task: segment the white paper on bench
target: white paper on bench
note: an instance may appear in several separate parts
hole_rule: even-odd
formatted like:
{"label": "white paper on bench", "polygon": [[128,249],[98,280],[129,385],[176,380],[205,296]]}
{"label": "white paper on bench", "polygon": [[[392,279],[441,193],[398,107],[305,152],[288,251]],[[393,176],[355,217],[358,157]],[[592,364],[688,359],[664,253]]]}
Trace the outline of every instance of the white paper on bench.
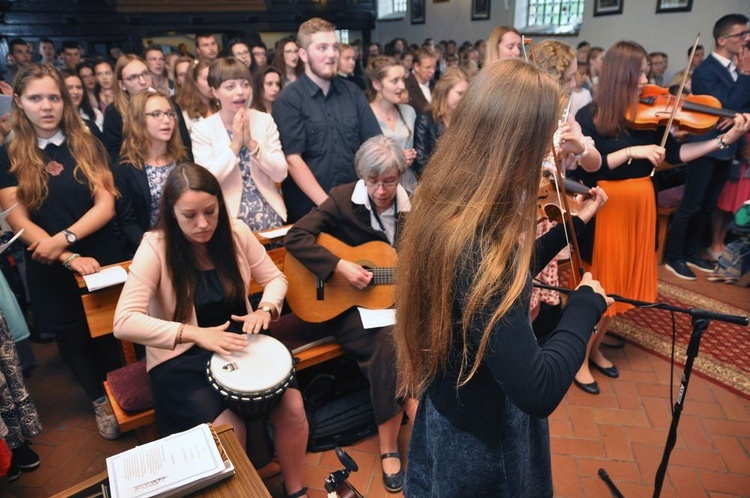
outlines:
{"label": "white paper on bench", "polygon": [[104,269],[97,273],[83,276],[83,278],[87,285],[88,290],[91,292],[104,288],[124,283],[127,279],[127,271],[122,267],[118,265]]}
{"label": "white paper on bench", "polygon": [[281,228],[260,232],[258,234],[268,239],[273,239],[283,237],[287,234],[291,227],[292,226],[287,226]]}
{"label": "white paper on bench", "polygon": [[378,328],[393,325],[395,324],[395,309],[388,309],[372,310],[359,307],[358,308],[364,329]]}

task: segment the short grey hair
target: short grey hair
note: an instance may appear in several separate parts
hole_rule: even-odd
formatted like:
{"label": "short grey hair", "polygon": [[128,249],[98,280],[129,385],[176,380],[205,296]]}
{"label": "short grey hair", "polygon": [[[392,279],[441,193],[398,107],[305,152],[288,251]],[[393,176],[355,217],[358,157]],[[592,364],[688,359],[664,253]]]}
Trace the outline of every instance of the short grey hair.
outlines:
{"label": "short grey hair", "polygon": [[383,135],[378,135],[369,139],[362,144],[355,156],[355,166],[358,177],[364,180],[375,178],[394,168],[400,176],[407,168],[405,156],[402,149],[395,140]]}

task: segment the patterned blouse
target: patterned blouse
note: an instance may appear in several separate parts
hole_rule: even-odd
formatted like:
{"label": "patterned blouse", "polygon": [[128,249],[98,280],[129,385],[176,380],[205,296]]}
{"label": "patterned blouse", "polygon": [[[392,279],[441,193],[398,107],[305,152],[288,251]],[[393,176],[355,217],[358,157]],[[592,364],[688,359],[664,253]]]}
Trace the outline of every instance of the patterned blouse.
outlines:
{"label": "patterned blouse", "polygon": [[151,198],[150,222],[152,227],[154,226],[158,218],[160,200],[162,195],[163,187],[167,177],[171,171],[177,164],[173,162],[163,166],[153,166],[146,163],[145,167]]}

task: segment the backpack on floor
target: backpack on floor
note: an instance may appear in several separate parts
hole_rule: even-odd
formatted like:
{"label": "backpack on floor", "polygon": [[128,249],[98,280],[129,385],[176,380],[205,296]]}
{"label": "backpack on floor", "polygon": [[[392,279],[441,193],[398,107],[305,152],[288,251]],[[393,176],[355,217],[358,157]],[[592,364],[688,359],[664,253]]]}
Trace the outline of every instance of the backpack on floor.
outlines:
{"label": "backpack on floor", "polygon": [[309,426],[308,451],[315,452],[325,451],[340,446],[350,446],[378,432],[369,393],[369,383],[361,373],[354,358],[345,356],[299,372],[298,376],[304,400]]}

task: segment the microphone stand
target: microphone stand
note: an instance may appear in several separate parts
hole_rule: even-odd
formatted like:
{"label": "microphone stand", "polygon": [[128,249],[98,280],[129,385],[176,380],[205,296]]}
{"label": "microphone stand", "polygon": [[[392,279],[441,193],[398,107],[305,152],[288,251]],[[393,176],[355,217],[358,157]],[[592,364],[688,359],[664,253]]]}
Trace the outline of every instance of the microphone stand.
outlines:
{"label": "microphone stand", "polygon": [[[687,357],[677,397],[672,414],[672,419],[661,462],[657,470],[655,477],[653,498],[658,498],[660,496],[670,457],[676,443],[677,431],[692,370],[694,361],[698,355],[701,338],[712,320],[716,320],[743,326],[747,326],[750,322],[749,317],[724,314],[698,308],[689,309],[669,305],[665,303],[653,303],[629,299],[614,295],[607,295],[616,301],[630,304],[642,308],[656,308],[690,315],[692,319],[692,333],[687,349]],[[623,496],[609,477],[606,471],[602,467],[598,473],[616,498],[623,498]],[[546,285],[535,281],[533,285],[539,288],[554,290],[566,294],[572,293],[571,289]]]}

